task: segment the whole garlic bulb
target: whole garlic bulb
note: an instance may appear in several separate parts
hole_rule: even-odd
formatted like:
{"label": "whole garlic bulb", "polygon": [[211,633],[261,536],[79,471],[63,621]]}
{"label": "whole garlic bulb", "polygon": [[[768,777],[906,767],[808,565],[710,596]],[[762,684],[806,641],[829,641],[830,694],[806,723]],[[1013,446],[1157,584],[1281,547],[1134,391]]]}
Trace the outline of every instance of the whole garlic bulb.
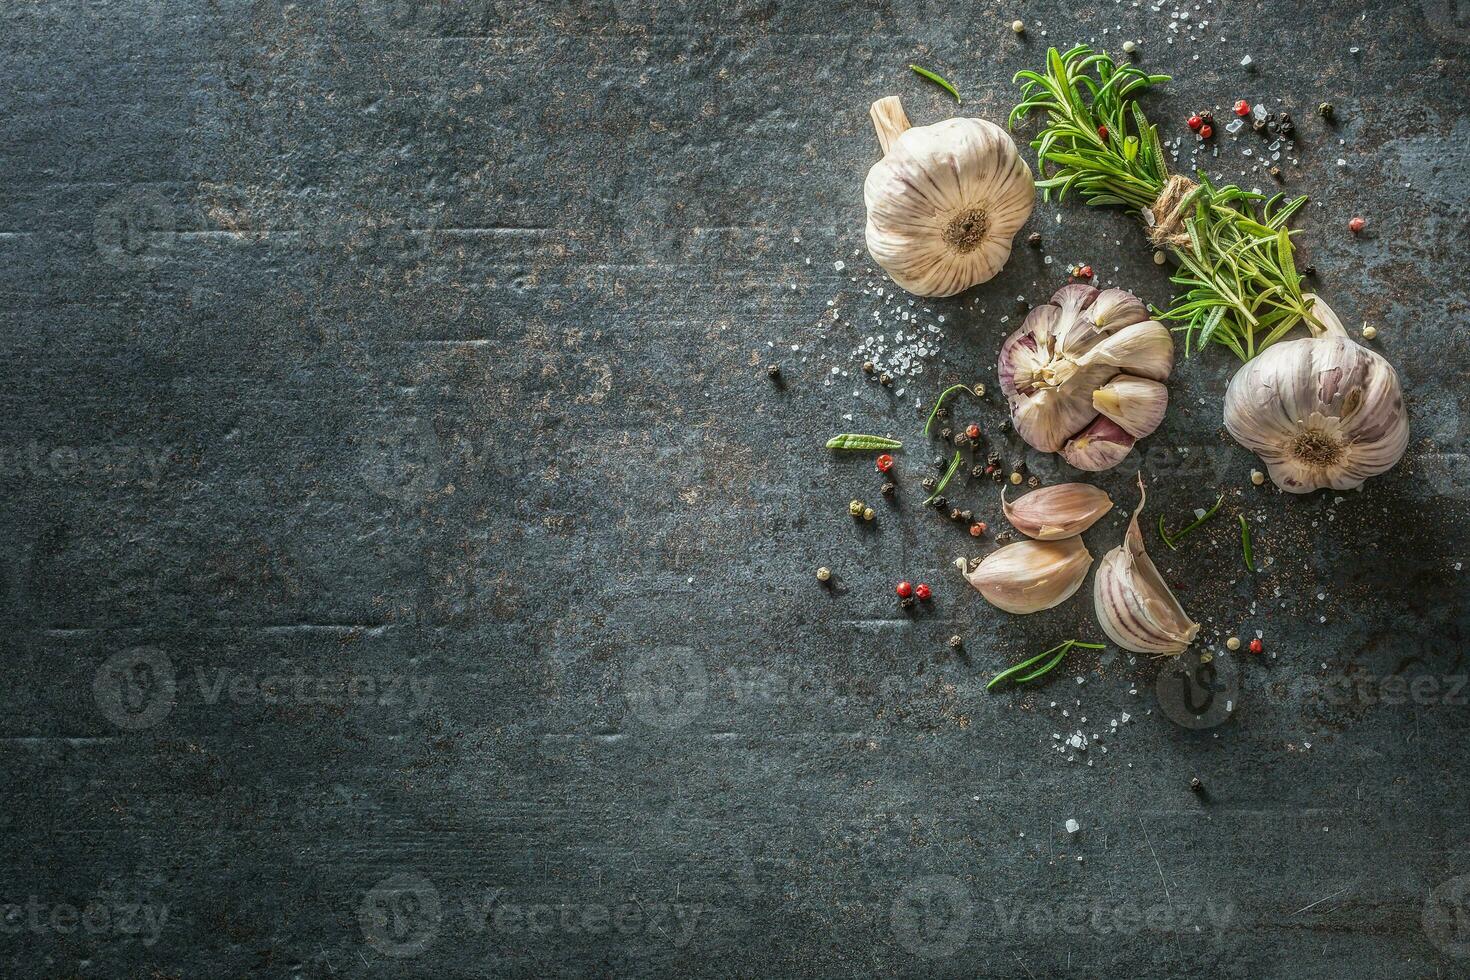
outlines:
{"label": "whole garlic bulb", "polygon": [[875,101],[869,112],[885,156],[869,170],[863,190],[867,209],[866,241],[871,255],[903,289],[921,296],[946,297],[988,280],[999,272],[1011,253],[1012,238],[1031,214],[1035,195],[1032,174],[1006,130],[979,118],[952,118],[933,125],[912,128],[897,96]]}
{"label": "whole garlic bulb", "polygon": [[1141,301],[1124,289],[1101,290],[1079,283],[1060,288],[1047,303],[1033,309],[1015,332],[1003,343],[999,357],[999,378],[1017,431],[1029,445],[1044,452],[1060,452],[1071,465],[1090,472],[1111,469],[1127,455],[1137,439],[1150,434],[1162,421],[1169,397],[1164,383],[1173,367],[1173,342],[1169,330],[1149,317]]}
{"label": "whole garlic bulb", "polygon": [[1321,488],[1352,489],[1393,467],[1406,452],[1409,434],[1407,415],[1398,377],[1389,361],[1350,338],[1336,315],[1319,297],[1309,296],[1318,326],[1309,322],[1315,336],[1272,345],[1240,368],[1230,382],[1224,401],[1224,422],[1232,437],[1262,458],[1275,485],[1291,493],[1307,493]]}

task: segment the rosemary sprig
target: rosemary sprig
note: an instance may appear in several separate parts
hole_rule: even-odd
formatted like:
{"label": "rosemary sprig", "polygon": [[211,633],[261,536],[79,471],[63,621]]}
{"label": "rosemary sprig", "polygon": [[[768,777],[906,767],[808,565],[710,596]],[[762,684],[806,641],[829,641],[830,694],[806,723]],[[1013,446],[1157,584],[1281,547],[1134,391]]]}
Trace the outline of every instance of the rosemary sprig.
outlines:
{"label": "rosemary sprig", "polygon": [[1256,571],[1253,560],[1252,543],[1249,528],[1244,514],[1238,516],[1241,528],[1241,540],[1243,557],[1247,568],[1253,573]]}
{"label": "rosemary sprig", "polygon": [[[1016,664],[997,674],[986,686],[987,691],[1007,680],[1020,684],[1042,677],[1056,667],[1075,646],[1091,649],[1104,649],[1103,645],[1074,640],[1065,641],[1052,648]],[[1052,658],[1039,668],[1031,669],[1039,662],[1048,657]]]}
{"label": "rosemary sprig", "polygon": [[[1185,333],[1186,356],[1214,341],[1246,361],[1303,322],[1315,323],[1303,296],[1286,221],[1306,202],[1304,196],[1283,204],[1281,195],[1268,197],[1232,185],[1214,186],[1200,173],[1198,187],[1182,200],[1189,245],[1170,248],[1180,266],[1171,280],[1186,289],[1161,316],[1181,323],[1173,329]],[[1169,76],[1149,74],[1082,44],[1062,53],[1050,48],[1044,72],[1019,71],[1021,100],[1010,114],[1010,125],[1036,112],[1045,113],[1045,124],[1034,140],[1044,197],[1061,200],[1074,191],[1091,205],[1120,205],[1136,213],[1152,207],[1170,177],[1156,130],[1135,100]]]}
{"label": "rosemary sprig", "polygon": [[844,450],[898,449],[902,447],[901,441],[879,436],[864,434],[844,433],[835,436],[827,441],[826,448]]}
{"label": "rosemary sprig", "polygon": [[952,478],[962,462],[962,453],[957,450],[945,473],[931,494],[922,504],[927,505],[942,493]]}
{"label": "rosemary sprig", "polygon": [[1212,518],[1218,510],[1223,500],[1223,492],[1211,508],[1193,522],[1171,536],[1166,532],[1163,514],[1159,515],[1158,530],[1161,538],[1171,550],[1177,550],[1177,542],[1186,535]]}
{"label": "rosemary sprig", "polygon": [[959,93],[953,84],[941,76],[929,70],[914,64],[908,66],[917,74],[940,86],[952,95],[958,104],[962,101]]}
{"label": "rosemary sprig", "polygon": [[947,388],[938,396],[925,424],[922,434],[927,437],[931,434],[931,429],[939,411],[947,398],[952,394],[958,391],[965,391],[971,394],[976,394],[969,386],[962,384],[956,384]]}

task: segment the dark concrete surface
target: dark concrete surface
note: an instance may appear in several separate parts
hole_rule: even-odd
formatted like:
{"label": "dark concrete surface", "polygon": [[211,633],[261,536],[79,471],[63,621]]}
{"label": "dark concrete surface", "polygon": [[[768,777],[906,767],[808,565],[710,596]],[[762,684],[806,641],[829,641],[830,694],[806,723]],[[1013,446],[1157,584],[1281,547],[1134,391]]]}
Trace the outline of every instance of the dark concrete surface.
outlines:
{"label": "dark concrete surface", "polygon": [[[0,728],[0,972],[9,977],[473,976],[1453,977],[1470,975],[1470,838],[1466,832],[1467,446],[1467,13],[1454,1],[1165,4],[672,2],[11,0],[0,9],[0,246],[5,384],[0,421],[5,685]],[[1073,657],[1050,685],[986,694],[997,668],[1068,637],[1100,638],[1086,591],[1053,612],[1019,620],[986,607],[950,566],[991,546],[919,507],[923,409],[945,383],[992,379],[999,340],[1080,261],[1161,304],[1169,283],[1125,214],[1040,203],[1028,227],[1046,235],[984,287],[928,307],[947,318],[939,354],[899,401],[856,370],[882,278],[862,255],[862,177],[877,155],[866,106],[899,93],[917,123],[953,114],[952,101],[904,67],[917,61],[955,80],[969,113],[1002,120],[1014,70],[1039,65],[1047,43],[1142,41],[1142,64],[1177,76],[1147,107],[1175,135],[1189,109],[1280,97],[1299,119],[1303,144],[1284,186],[1315,199],[1296,224],[1324,296],[1400,367],[1414,420],[1410,456],[1363,492],[1292,498],[1249,485],[1252,458],[1223,434],[1219,400],[1233,366],[1220,350],[1179,365],[1167,424],[1143,446],[1150,548],[1217,652],[1217,715],[1183,714],[1155,665],[1109,651]],[[820,446],[842,429],[905,437],[897,504],[882,503],[868,453],[838,458]],[[955,409],[983,423],[1003,458],[1050,482],[1064,474],[1002,434],[997,401]],[[1120,507],[1086,536],[1094,556],[1116,544],[1136,493],[1131,464],[1099,479]],[[1175,527],[1224,490],[1221,516],[1170,553],[1151,530],[1160,513]],[[995,486],[968,480],[949,494],[1000,529]],[[906,617],[891,596],[897,578],[933,583],[933,607]],[[1252,519],[1259,575],[1242,569],[1236,514]],[[1223,637],[1259,630],[1267,655],[1225,654]],[[1242,181],[1238,147],[1224,139],[1211,175]],[[1102,734],[1070,763],[1053,735]],[[1168,45],[1170,12],[1210,26]],[[845,516],[853,496],[879,506],[871,527]],[[1324,98],[1338,106],[1336,129],[1311,111]]]}

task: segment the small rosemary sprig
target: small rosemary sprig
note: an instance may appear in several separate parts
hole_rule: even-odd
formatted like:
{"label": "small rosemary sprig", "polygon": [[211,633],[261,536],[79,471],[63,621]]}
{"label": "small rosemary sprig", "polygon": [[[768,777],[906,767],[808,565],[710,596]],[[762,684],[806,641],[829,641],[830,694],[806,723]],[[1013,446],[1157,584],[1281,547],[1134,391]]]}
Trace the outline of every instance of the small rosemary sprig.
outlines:
{"label": "small rosemary sprig", "polygon": [[1243,558],[1247,568],[1253,573],[1256,571],[1253,560],[1252,542],[1248,525],[1244,514],[1238,516],[1241,528],[1241,541]]}
{"label": "small rosemary sprig", "polygon": [[971,394],[976,394],[969,386],[962,384],[955,384],[945,389],[937,398],[924,426],[923,433],[926,437],[930,435],[933,424],[941,408],[948,397],[955,392],[964,391]]}
{"label": "small rosemary sprig", "polygon": [[[1179,204],[1189,245],[1169,246],[1180,266],[1171,280],[1186,289],[1160,317],[1181,322],[1173,329],[1185,333],[1186,355],[1215,341],[1247,361],[1301,322],[1316,323],[1303,296],[1286,221],[1306,202],[1304,196],[1283,204],[1281,195],[1268,197],[1231,185],[1215,186],[1198,173],[1199,184]],[[1091,205],[1119,205],[1140,214],[1155,204],[1170,178],[1156,130],[1135,99],[1169,76],[1149,74],[1083,44],[1062,53],[1050,48],[1044,72],[1020,71],[1021,100],[1010,113],[1010,125],[1038,111],[1045,114],[1045,123],[1031,145],[1036,149],[1044,197],[1061,200],[1074,191]]]}
{"label": "small rosemary sprig", "polygon": [[[1015,684],[1025,683],[1043,676],[1056,667],[1075,646],[1090,649],[1104,649],[1103,645],[1074,640],[1069,640],[998,673],[986,686],[987,691],[1007,680],[1012,680]],[[1048,657],[1052,658],[1039,668],[1031,669],[1039,662]]]}
{"label": "small rosemary sprig", "polygon": [[923,503],[927,506],[942,493],[952,478],[962,462],[962,453],[957,450],[945,473],[931,494]]}
{"label": "small rosemary sprig", "polygon": [[958,104],[962,101],[960,95],[955,86],[946,79],[936,73],[915,64],[910,64],[909,67],[917,74],[940,86],[953,96]]}
{"label": "small rosemary sprig", "polygon": [[1177,542],[1213,517],[1223,502],[1224,494],[1221,493],[1211,508],[1191,523],[1171,536],[1166,532],[1163,514],[1159,515],[1158,528],[1160,537],[1171,550],[1177,550]]}

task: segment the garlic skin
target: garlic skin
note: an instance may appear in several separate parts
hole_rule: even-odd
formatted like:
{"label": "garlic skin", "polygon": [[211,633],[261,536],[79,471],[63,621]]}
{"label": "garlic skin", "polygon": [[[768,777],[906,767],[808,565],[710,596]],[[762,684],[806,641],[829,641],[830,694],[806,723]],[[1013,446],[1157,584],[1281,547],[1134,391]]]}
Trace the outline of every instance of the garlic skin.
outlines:
{"label": "garlic skin", "polygon": [[[1112,467],[1125,457],[1136,439],[1153,431],[1167,406],[1167,392],[1161,388],[1173,368],[1173,339],[1167,327],[1147,318],[1147,311],[1137,297],[1123,289],[1098,290],[1085,284],[1070,284],[1058,290],[1047,304],[1034,308],[1001,347],[998,367],[1001,386],[1006,395],[1016,430],[1029,445],[1043,452],[1062,452],[1073,466],[1094,471]],[[1142,434],[1131,434],[1117,424],[1103,425],[1098,422],[1102,407],[1115,411]],[[1094,397],[1102,389],[1102,406]],[[1144,382],[1158,383],[1159,389],[1146,386]]]}
{"label": "garlic skin", "polygon": [[952,118],[933,125],[912,128],[896,96],[876,101],[869,112],[885,155],[868,173],[863,190],[867,210],[866,241],[870,253],[900,287],[919,296],[947,297],[989,280],[1000,271],[1011,253],[1013,237],[1031,215],[1035,197],[1033,177],[1008,133],[1001,127],[979,118]]}
{"label": "garlic skin", "polygon": [[1274,344],[1242,366],[1232,378],[1224,400],[1224,423],[1233,438],[1263,459],[1274,485],[1290,493],[1308,493],[1321,488],[1352,489],[1393,467],[1405,454],[1409,437],[1407,414],[1397,373],[1387,359],[1352,340],[1331,308],[1313,295],[1312,314],[1319,324],[1312,337]]}
{"label": "garlic skin", "polygon": [[1089,484],[1069,483],[1039,488],[1024,495],[1014,503],[1008,502],[1002,489],[1002,505],[1005,516],[1016,530],[1032,539],[1047,541],[1076,537],[1112,510],[1113,502],[1106,492]]}
{"label": "garlic skin", "polygon": [[1141,476],[1139,480],[1140,500],[1133,514],[1123,543],[1106,554],[1100,562],[1094,580],[1094,608],[1099,623],[1109,638],[1121,648],[1137,653],[1175,656],[1188,648],[1201,627],[1187,616],[1145,551],[1139,520],[1146,497]]}
{"label": "garlic skin", "polygon": [[[1026,540],[1004,546],[989,555],[973,570],[965,574],[967,580],[987,601],[1006,612],[1024,615],[1051,608],[1071,597],[1080,587],[1093,560],[1081,538],[1074,536],[1062,540],[1048,541]],[[963,570],[961,557],[956,564]]]}
{"label": "garlic skin", "polygon": [[1152,433],[1163,420],[1168,404],[1168,392],[1166,387],[1157,381],[1120,374],[1107,384],[1093,393],[1092,402],[1097,411],[1135,438],[1143,438]]}

